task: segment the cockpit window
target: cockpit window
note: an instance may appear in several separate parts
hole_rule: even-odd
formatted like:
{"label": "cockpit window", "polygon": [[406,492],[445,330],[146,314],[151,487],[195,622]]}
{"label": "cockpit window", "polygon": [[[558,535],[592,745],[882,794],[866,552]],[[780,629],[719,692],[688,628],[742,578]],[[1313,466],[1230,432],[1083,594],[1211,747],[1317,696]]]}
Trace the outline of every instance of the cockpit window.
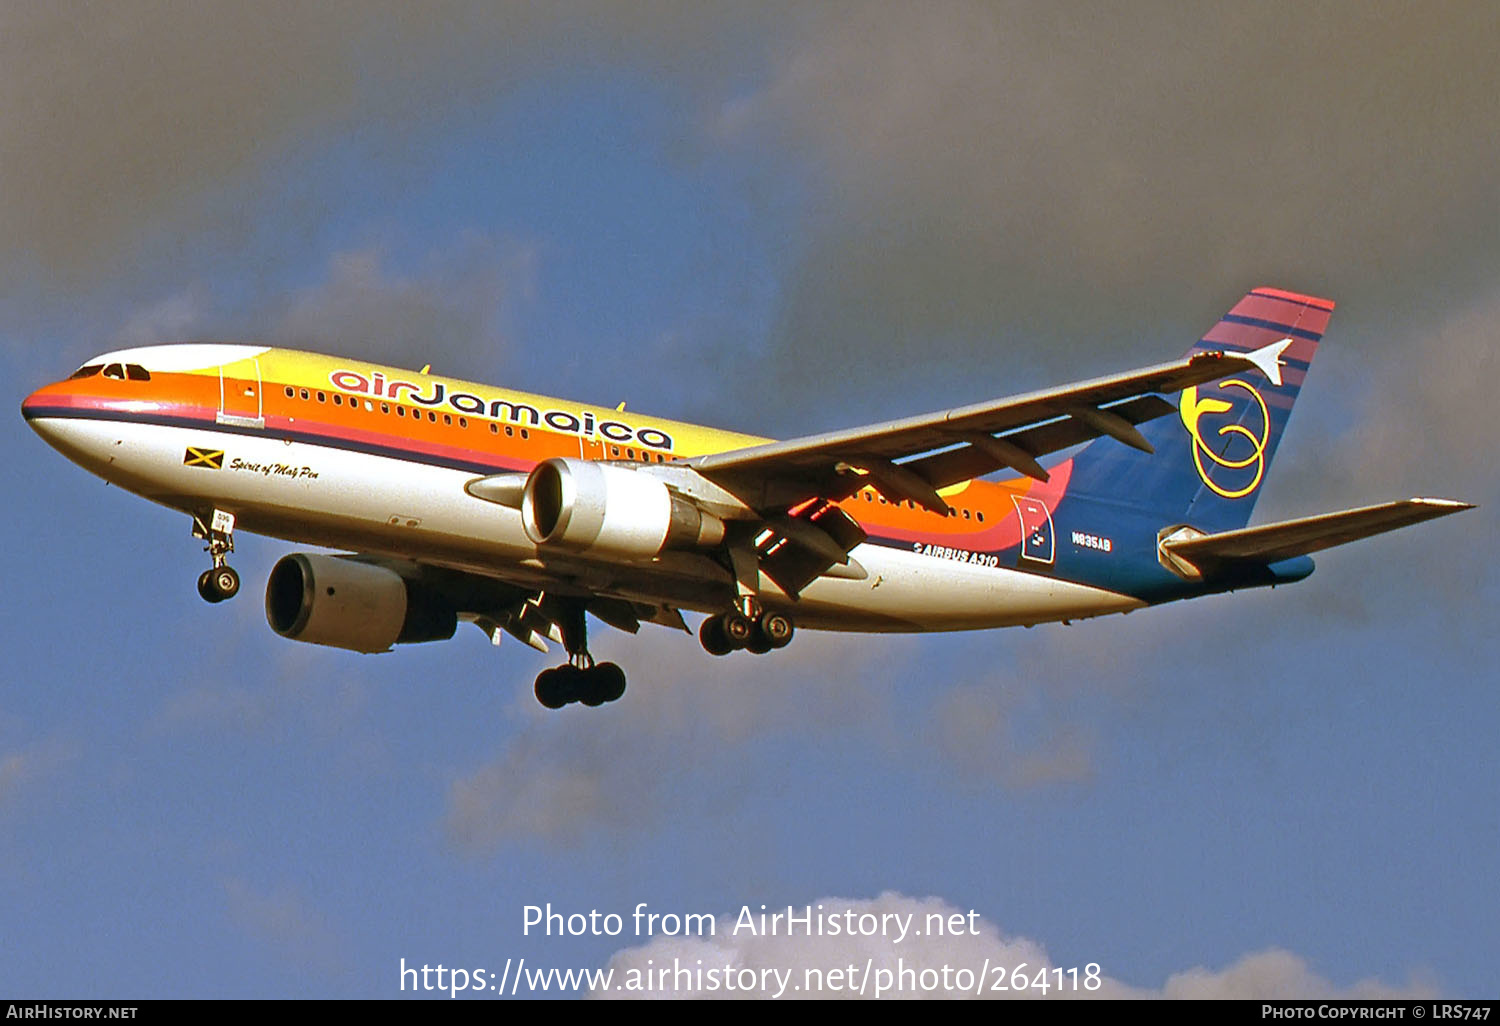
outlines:
{"label": "cockpit window", "polygon": [[[147,381],[151,379],[150,373],[142,365],[134,364],[111,363],[103,366],[102,372],[104,377],[118,380]],[[85,371],[90,374],[99,372],[99,365],[95,365],[91,368],[86,366],[73,376],[80,377],[88,376]]]}
{"label": "cockpit window", "polygon": [[69,380],[85,378],[97,375],[103,368],[103,364],[92,364],[90,365],[85,365],[80,368],[71,375]]}

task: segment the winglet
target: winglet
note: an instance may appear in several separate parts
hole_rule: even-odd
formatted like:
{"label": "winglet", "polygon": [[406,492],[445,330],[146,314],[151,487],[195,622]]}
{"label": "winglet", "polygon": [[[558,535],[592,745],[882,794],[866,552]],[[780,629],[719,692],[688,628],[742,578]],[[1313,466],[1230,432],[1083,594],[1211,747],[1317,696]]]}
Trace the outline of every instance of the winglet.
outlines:
{"label": "winglet", "polygon": [[1284,337],[1278,341],[1240,355],[1251,362],[1276,386],[1282,385],[1280,354],[1294,342],[1291,337]]}

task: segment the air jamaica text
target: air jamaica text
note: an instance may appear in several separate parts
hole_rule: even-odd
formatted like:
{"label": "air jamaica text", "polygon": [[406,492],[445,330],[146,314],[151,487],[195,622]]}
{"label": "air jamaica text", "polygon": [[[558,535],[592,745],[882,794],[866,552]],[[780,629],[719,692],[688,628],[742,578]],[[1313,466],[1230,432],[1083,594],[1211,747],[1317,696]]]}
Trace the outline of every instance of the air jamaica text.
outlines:
{"label": "air jamaica text", "polygon": [[329,382],[340,391],[371,395],[402,402],[401,390],[407,390],[406,400],[429,407],[446,405],[461,414],[520,425],[545,426],[555,431],[591,438],[600,437],[619,444],[636,445],[665,452],[674,451],[674,441],[669,434],[655,427],[634,427],[616,419],[600,419],[594,411],[585,409],[575,413],[556,409],[541,409],[528,403],[502,398],[486,399],[469,392],[454,391],[441,381],[431,380],[431,396],[423,396],[421,386],[406,380],[388,380],[378,371],[368,376],[355,371],[340,369],[329,374]]}

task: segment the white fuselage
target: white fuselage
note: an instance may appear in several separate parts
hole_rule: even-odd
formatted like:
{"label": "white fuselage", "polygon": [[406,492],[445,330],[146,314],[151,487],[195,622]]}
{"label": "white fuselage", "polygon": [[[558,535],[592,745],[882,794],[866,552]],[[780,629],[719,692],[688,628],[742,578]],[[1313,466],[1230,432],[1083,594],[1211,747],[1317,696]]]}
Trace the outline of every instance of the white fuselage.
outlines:
{"label": "white fuselage", "polygon": [[[463,488],[476,474],[421,462],[272,437],[252,430],[217,430],[70,416],[32,418],[32,427],[73,461],[123,488],[186,513],[219,507],[234,513],[241,528],[302,543],[389,556],[458,569],[543,589],[562,580],[596,594],[702,611],[722,609],[734,589],[726,570],[712,559],[691,553],[668,553],[647,562],[600,561],[542,551],[528,539],[518,511],[472,497]],[[760,588],[767,605],[792,611],[801,627],[851,631],[936,631],[987,628],[1092,616],[1135,609],[1145,603],[1123,594],[1003,567],[977,566],[867,542],[850,553],[866,572],[863,579],[821,576],[792,601],[764,576]],[[225,452],[220,469],[185,464],[185,448],[211,446]]]}

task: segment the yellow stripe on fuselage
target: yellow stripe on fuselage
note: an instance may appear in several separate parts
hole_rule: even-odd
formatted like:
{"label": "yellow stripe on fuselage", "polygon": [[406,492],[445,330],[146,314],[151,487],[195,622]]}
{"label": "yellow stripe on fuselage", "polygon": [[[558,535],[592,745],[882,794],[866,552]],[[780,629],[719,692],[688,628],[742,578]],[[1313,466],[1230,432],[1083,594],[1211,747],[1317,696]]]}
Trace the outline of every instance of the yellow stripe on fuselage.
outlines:
{"label": "yellow stripe on fuselage", "polygon": [[[218,379],[222,368],[224,394],[237,396],[243,405],[250,385],[260,386],[260,411],[271,421],[324,425],[450,449],[455,453],[491,454],[526,466],[557,455],[597,459],[680,459],[764,444],[770,439],[678,421],[352,359],[271,347],[222,365],[174,369],[173,373]],[[1014,514],[1009,496],[1037,491],[1034,480],[969,481],[943,491],[959,516],[944,518],[907,503],[888,503],[867,488],[840,504],[872,533],[929,539],[962,546],[969,537],[977,547],[995,544],[994,528]]]}
{"label": "yellow stripe on fuselage", "polygon": [[355,360],[274,348],[258,358],[268,398],[286,386],[338,392],[454,415],[573,435],[587,443],[632,447],[682,458],[765,443],[764,438],[541,395]]}

